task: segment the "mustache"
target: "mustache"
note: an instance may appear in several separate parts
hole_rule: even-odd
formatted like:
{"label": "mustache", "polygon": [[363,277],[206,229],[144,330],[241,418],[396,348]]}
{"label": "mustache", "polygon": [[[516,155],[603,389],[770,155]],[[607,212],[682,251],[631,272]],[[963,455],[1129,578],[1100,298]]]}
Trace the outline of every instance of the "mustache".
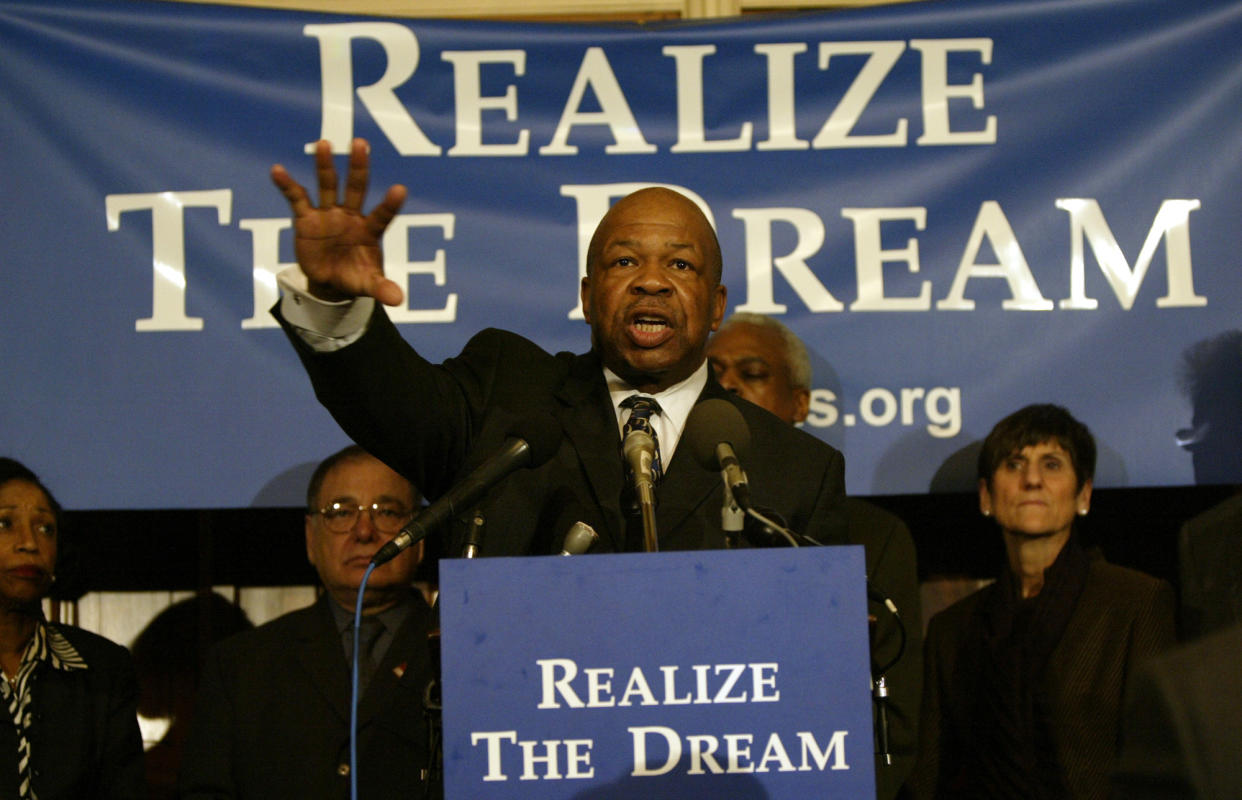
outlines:
{"label": "mustache", "polygon": [[667,321],[675,321],[680,319],[681,315],[676,307],[661,299],[645,298],[628,303],[623,309],[623,316],[628,319],[641,316],[649,316],[658,317]]}

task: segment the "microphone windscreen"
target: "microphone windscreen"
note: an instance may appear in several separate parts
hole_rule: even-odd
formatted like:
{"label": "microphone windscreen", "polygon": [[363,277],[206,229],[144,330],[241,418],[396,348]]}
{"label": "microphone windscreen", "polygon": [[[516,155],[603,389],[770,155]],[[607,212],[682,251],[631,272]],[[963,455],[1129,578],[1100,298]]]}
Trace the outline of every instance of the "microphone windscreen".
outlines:
{"label": "microphone windscreen", "polygon": [[729,443],[740,460],[744,460],[750,441],[750,430],[740,411],[727,401],[719,398],[711,398],[696,404],[689,415],[680,443],[687,445],[693,458],[706,469],[713,471],[720,469],[716,454],[716,446],[723,441]]}
{"label": "microphone windscreen", "polygon": [[530,453],[530,462],[526,467],[535,468],[549,461],[559,448],[563,435],[562,428],[556,419],[549,413],[545,411],[530,413],[516,420],[509,428],[507,437],[520,438],[526,442]]}
{"label": "microphone windscreen", "polygon": [[562,555],[581,555],[589,551],[599,539],[597,532],[589,524],[579,521],[572,525],[564,540],[562,551]]}
{"label": "microphone windscreen", "polygon": [[639,452],[645,450],[649,453],[654,454],[656,448],[654,438],[648,433],[639,429],[634,429],[625,436],[622,443],[622,449],[624,457],[629,460],[637,456]]}

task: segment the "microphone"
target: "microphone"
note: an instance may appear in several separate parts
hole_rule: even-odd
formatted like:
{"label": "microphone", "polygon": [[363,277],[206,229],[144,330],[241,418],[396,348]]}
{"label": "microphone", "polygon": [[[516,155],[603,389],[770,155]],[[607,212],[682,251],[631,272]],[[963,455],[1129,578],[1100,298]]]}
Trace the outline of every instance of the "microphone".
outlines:
{"label": "microphone", "polygon": [[477,557],[483,536],[483,529],[485,521],[483,514],[477,509],[469,526],[462,557],[465,558],[473,558]]}
{"label": "microphone", "polygon": [[717,444],[715,452],[726,482],[738,506],[743,510],[747,510],[751,507],[749,494],[748,479],[730,443],[723,441]]}
{"label": "microphone", "polygon": [[747,510],[751,508],[748,480],[737,455],[738,451],[746,453],[750,442],[750,431],[740,412],[727,401],[717,397],[699,402],[692,410],[687,420],[682,440],[689,445],[691,455],[707,470],[722,472],[727,487],[740,509]]}
{"label": "microphone", "polygon": [[626,434],[623,444],[623,454],[634,476],[637,491],[643,496],[644,490],[651,491],[654,486],[652,467],[655,457],[655,442],[652,436],[646,431],[635,429]]}
{"label": "microphone", "polygon": [[562,433],[558,423],[548,413],[537,413],[520,419],[512,425],[501,447],[463,480],[434,502],[416,515],[396,536],[377,551],[371,562],[377,565],[386,563],[402,551],[425,538],[431,531],[467,510],[481,499],[488,490],[517,469],[538,467],[549,460],[559,447]]}
{"label": "microphone", "polygon": [[584,522],[578,521],[573,524],[565,537],[560,555],[564,556],[579,555],[586,553],[595,545],[599,538],[598,534],[591,526]]}
{"label": "microphone", "polygon": [[635,491],[637,495],[642,518],[644,549],[647,553],[658,551],[658,535],[656,529],[654,479],[652,468],[656,452],[656,444],[653,436],[646,431],[635,428],[626,434],[623,443],[623,455],[632,472]]}

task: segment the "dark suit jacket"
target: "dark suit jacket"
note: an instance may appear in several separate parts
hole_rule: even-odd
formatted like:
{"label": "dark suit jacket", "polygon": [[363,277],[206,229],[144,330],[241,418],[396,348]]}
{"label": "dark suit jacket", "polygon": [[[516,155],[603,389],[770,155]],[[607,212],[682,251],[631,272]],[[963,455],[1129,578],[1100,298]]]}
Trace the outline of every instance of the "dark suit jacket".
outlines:
{"label": "dark suit jacket", "polygon": [[868,597],[868,612],[877,619],[872,657],[874,664],[881,666],[898,658],[885,674],[889,692],[888,707],[890,765],[876,759],[877,798],[883,800],[894,798],[912,768],[916,751],[920,700],[923,676],[922,621],[914,544],[909,529],[899,517],[879,507],[856,498],[846,498],[850,543],[864,545],[868,580],[874,589],[890,599],[897,608],[905,629],[906,640],[902,648],[900,629],[887,608],[873,598]]}
{"label": "dark suit jacket", "polygon": [[[558,552],[565,533],[576,520],[590,524],[602,536],[597,551],[641,550],[641,539],[629,536],[622,501],[625,479],[618,429],[598,358],[593,355],[549,354],[521,336],[490,328],[473,337],[460,355],[436,366],[425,360],[408,345],[379,308],[362,339],[333,353],[315,354],[295,334],[290,337],[304,362],[318,397],[353,440],[409,478],[429,499],[438,497],[500,447],[515,420],[532,412],[550,412],[565,435],[553,458],[541,467],[516,471],[490,492],[482,504],[486,527],[482,555],[516,555]],[[792,529],[828,543],[845,543],[844,466],[840,453],[821,441],[786,424],[764,410],[730,395],[711,378],[702,396],[723,398],[737,407],[751,430],[752,445],[744,463],[755,503],[781,512]],[[723,489],[719,474],[702,468],[679,446],[656,493],[660,549],[685,550],[724,547],[720,516]],[[461,549],[450,543],[449,554]]]}
{"label": "dark suit jacket", "polygon": [[[260,627],[226,639],[212,649],[204,669],[196,713],[182,764],[180,784],[182,798],[251,798],[255,800],[345,800],[349,795],[349,672],[341,640],[325,595],[313,606],[284,615]],[[422,698],[431,670],[426,634],[434,625],[433,612],[416,595],[414,608],[391,644],[359,705],[358,795],[377,798],[422,796],[420,771],[427,762],[427,743]]]}
{"label": "dark suit jacket", "polygon": [[1238,494],[1196,516],[1183,525],[1179,537],[1179,575],[1181,591],[1181,617],[1183,637],[1189,639],[1242,622],[1242,494]]}
{"label": "dark suit jacket", "polygon": [[[142,743],[137,721],[137,683],[128,650],[110,641],[85,630],[66,625],[48,624],[63,634],[87,664],[89,669],[65,671],[41,665],[36,668],[31,709],[33,719],[29,733],[33,774],[32,785],[40,800],[140,800],[146,797]],[[0,798],[17,797],[17,748],[15,731],[11,721],[0,722],[0,766]],[[7,707],[2,712],[8,720]]]}
{"label": "dark suit jacket", "polygon": [[1153,659],[1140,668],[1127,695],[1121,755],[1114,783],[1118,797],[1127,800],[1225,800],[1242,798],[1242,626],[1235,626]]}
{"label": "dark suit jacket", "polygon": [[[1078,800],[1109,797],[1109,773],[1117,752],[1120,710],[1126,682],[1140,662],[1172,645],[1175,639],[1174,596],[1169,584],[1138,572],[1096,559],[1091,562],[1086,584],[1065,630],[1050,657],[1042,690],[1049,710],[1049,728],[1070,796]],[[939,778],[955,774],[970,754],[960,752],[958,733],[973,722],[958,709],[945,704],[972,617],[997,589],[995,583],[967,597],[931,618],[925,644],[925,676],[920,728],[920,753],[909,784],[915,798],[950,797],[936,794]]]}

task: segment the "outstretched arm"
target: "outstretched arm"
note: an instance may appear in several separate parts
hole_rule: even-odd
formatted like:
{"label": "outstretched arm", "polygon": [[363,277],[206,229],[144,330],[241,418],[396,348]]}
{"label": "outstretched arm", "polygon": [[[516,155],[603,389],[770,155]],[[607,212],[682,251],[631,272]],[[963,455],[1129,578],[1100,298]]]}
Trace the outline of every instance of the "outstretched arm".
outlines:
{"label": "outstretched arm", "polygon": [[322,139],[316,144],[315,159],[319,197],[317,206],[313,205],[306,189],[294,180],[282,165],[273,165],[270,177],[288,201],[293,214],[296,259],[308,282],[310,294],[326,301],[340,301],[368,295],[388,305],[400,305],[404,298],[402,289],[383,274],[380,240],[387,226],[399,211],[408,192],[403,185],[391,185],[378,205],[364,216],[362,210],[369,179],[369,144],[361,138],[352,141],[343,199],[338,200],[338,176],[329,143]]}

